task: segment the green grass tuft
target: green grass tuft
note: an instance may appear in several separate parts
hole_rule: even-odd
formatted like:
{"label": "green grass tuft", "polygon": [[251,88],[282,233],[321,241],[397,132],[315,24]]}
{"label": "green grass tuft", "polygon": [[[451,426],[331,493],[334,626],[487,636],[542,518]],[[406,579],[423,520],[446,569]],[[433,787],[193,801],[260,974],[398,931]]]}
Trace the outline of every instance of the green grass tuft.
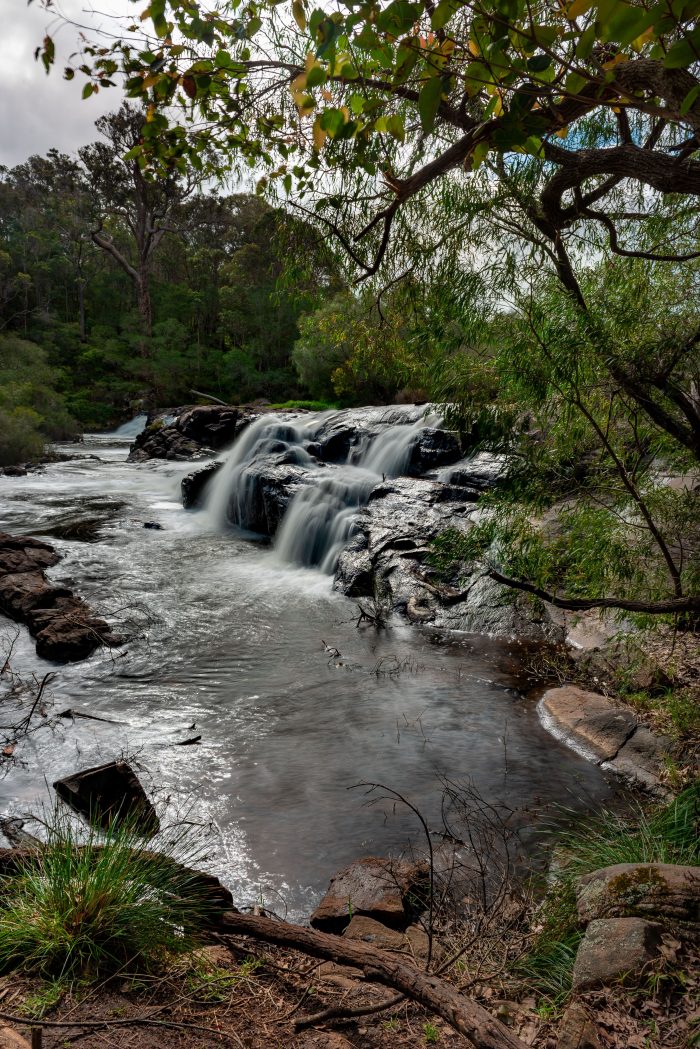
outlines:
{"label": "green grass tuft", "polygon": [[197,943],[211,913],[211,901],[185,864],[202,861],[201,847],[194,843],[191,828],[164,831],[145,848],[142,838],[129,826],[112,827],[101,835],[92,829],[82,838],[70,817],[55,811],[48,826],[48,838],[45,848],[21,855],[16,871],[0,879],[0,972],[19,970],[64,979],[105,974],[135,964],[144,970],[168,953],[189,950]]}

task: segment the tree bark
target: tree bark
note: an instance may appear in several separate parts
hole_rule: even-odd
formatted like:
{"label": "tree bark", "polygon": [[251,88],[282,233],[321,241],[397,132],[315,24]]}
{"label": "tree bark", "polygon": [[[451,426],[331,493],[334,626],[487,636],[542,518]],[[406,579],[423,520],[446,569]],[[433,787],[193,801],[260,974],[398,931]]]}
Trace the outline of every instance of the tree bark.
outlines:
{"label": "tree bark", "polygon": [[526,1049],[525,1044],[483,1008],[437,976],[417,970],[409,961],[376,948],[281,921],[228,912],[223,917],[220,936],[246,935],[265,942],[298,950],[314,957],[360,968],[367,979],[396,990],[438,1015],[465,1037],[474,1049]]}

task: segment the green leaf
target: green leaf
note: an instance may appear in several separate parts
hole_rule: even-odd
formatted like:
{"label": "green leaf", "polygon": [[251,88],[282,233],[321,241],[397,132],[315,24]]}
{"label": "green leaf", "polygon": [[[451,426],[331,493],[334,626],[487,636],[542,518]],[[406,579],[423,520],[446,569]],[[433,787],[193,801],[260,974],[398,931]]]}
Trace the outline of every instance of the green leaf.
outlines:
{"label": "green leaf", "polygon": [[667,68],[686,68],[697,61],[700,50],[700,27],[697,27],[684,38],[675,43],[670,49],[664,60],[664,66]]}
{"label": "green leaf", "polygon": [[444,27],[455,12],[459,9],[460,5],[459,0],[441,0],[431,15],[431,26],[436,31],[444,28]]}
{"label": "green leaf", "polygon": [[327,78],[325,70],[321,66],[317,65],[311,68],[308,73],[306,79],[306,86],[309,88],[325,84]]}
{"label": "green leaf", "polygon": [[422,129],[426,133],[432,131],[442,95],[442,81],[440,77],[435,76],[424,83],[419,92],[418,106]]}
{"label": "green leaf", "polygon": [[380,12],[376,20],[378,31],[397,37],[401,36],[411,28],[417,20],[421,11],[420,6],[407,0],[393,0],[385,10]]}
{"label": "green leaf", "polygon": [[86,99],[93,94],[95,89],[93,83],[86,83],[82,90],[82,99]]}
{"label": "green leaf", "polygon": [[687,94],[680,107],[679,111],[681,116],[685,116],[693,106],[700,95],[700,84],[698,84]]}

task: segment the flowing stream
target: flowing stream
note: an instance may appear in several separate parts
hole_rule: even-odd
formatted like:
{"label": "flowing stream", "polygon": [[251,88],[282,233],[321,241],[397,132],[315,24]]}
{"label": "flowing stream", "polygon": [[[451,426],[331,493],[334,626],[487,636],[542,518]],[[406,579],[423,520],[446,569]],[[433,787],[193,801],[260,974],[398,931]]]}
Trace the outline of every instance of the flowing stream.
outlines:
{"label": "flowing stream", "polygon": [[[551,737],[538,721],[534,701],[522,698],[524,646],[470,635],[440,646],[416,628],[397,621],[385,632],[356,628],[356,604],[332,590],[330,570],[339,545],[351,531],[353,511],[380,475],[401,472],[410,443],[410,425],[359,451],[359,458],[294,497],[274,547],[251,542],[225,524],[245,495],[245,469],[259,440],[277,440],[304,460],[302,424],[290,420],[284,434],[263,433],[266,424],[253,424],[238,441],[218,475],[205,511],[183,511],[178,486],[193,464],[154,462],[127,465],[128,441],[116,436],[93,437],[69,450],[86,457],[56,464],[21,478],[0,477],[0,529],[50,540],[64,556],[49,576],[73,587],[98,610],[119,619],[147,608],[151,619],[122,649],[100,650],[83,663],[55,668],[38,659],[26,630],[20,628],[12,661],[25,676],[54,668],[53,711],[69,708],[107,720],[62,719],[36,732],[17,748],[16,763],[0,784],[0,811],[22,813],[51,798],[50,784],[61,775],[126,754],[172,811],[191,812],[217,829],[212,867],[243,904],[262,897],[276,910],[282,895],[293,917],[307,915],[333,873],[356,857],[399,849],[418,836],[413,818],[387,804],[368,806],[358,782],[381,782],[405,794],[435,821],[440,809],[440,776],[472,781],[486,798],[534,813],[554,803],[585,811],[611,794],[601,772]],[[12,638],[16,626],[0,617],[0,636]],[[201,745],[177,746],[177,742],[202,734]]]}

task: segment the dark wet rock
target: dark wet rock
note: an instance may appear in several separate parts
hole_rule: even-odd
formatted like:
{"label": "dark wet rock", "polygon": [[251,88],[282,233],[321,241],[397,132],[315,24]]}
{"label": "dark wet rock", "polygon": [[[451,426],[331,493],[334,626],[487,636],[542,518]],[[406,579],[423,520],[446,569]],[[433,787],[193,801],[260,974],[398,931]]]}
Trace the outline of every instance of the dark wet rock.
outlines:
{"label": "dark wet rock", "polygon": [[163,526],[157,522],[149,522],[143,522],[143,528],[149,530],[163,530]]}
{"label": "dark wet rock", "polygon": [[39,540],[0,533],[0,611],[16,621],[26,623],[36,642],[36,651],[40,657],[59,662],[71,662],[85,658],[101,645],[116,645],[123,642],[113,634],[110,625],[94,614],[87,604],[67,587],[52,585],[46,578],[43,570],[56,564],[60,558],[53,547]]}
{"label": "dark wet rock", "polygon": [[577,910],[582,922],[615,917],[649,917],[696,925],[700,922],[700,868],[662,863],[643,864],[618,864],[597,870],[580,878],[576,884]]}
{"label": "dark wet rock", "polygon": [[19,465],[9,465],[0,471],[4,476],[15,477],[27,476],[28,471],[26,467]]}
{"label": "dark wet rock", "polygon": [[613,984],[623,979],[628,984],[637,983],[648,965],[658,956],[663,931],[659,924],[633,917],[592,920],[587,927],[585,935],[579,947],[574,964],[572,985],[574,990],[583,991]]}
{"label": "dark wet rock", "polygon": [[358,512],[356,534],[339,556],[335,579],[335,587],[350,596],[381,596],[393,610],[436,628],[489,633],[500,636],[516,636],[540,640],[544,637],[558,639],[562,631],[553,625],[546,612],[540,610],[521,595],[517,595],[480,573],[471,573],[447,586],[437,578],[429,563],[432,540],[446,528],[467,531],[478,514],[477,508],[460,488],[434,479],[400,477],[378,484],[372,491],[367,506]]}
{"label": "dark wet rock", "polygon": [[206,465],[183,478],[181,482],[182,505],[186,509],[194,508],[202,504],[205,489],[209,481],[213,476],[223,465],[223,461],[217,460]]}
{"label": "dark wet rock", "polygon": [[228,515],[231,522],[244,529],[269,537],[274,536],[278,529],[291,500],[298,491],[312,483],[312,479],[307,471],[294,463],[285,462],[286,453],[274,456],[261,458],[250,463],[239,479],[237,489],[231,496]]}
{"label": "dark wet rock", "polygon": [[125,761],[114,761],[101,766],[86,769],[54,782],[53,786],[60,798],[75,810],[84,815],[93,823],[106,829],[113,825],[124,822],[139,829],[144,835],[151,836],[158,832],[160,825],[154,808],[133,770]]}
{"label": "dark wet rock", "polygon": [[157,458],[180,461],[208,458],[216,451],[232,443],[258,413],[250,409],[232,406],[188,406],[174,409],[156,416],[135,440],[131,447],[128,462],[142,462]]}
{"label": "dark wet rock", "polygon": [[461,458],[462,452],[458,441],[452,433],[446,430],[431,428],[426,428],[420,431],[412,448],[407,472],[414,476],[420,476],[430,471],[456,462]]}
{"label": "dark wet rock", "polygon": [[311,916],[310,923],[313,927],[329,932],[341,933],[355,914],[370,917],[390,928],[404,930],[416,909],[423,909],[418,901],[424,898],[428,875],[427,864],[373,857],[366,857],[349,865],[332,878],[327,892]]}

